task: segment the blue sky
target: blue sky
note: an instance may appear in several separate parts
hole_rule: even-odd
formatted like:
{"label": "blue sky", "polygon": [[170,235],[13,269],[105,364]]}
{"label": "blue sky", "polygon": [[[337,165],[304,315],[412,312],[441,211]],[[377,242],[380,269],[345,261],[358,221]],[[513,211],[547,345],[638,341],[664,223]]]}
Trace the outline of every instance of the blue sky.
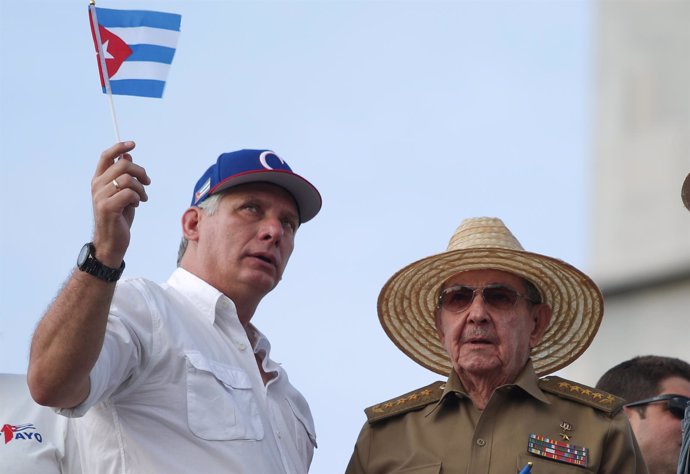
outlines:
{"label": "blue sky", "polygon": [[[125,275],[165,281],[174,268],[182,215],[198,177],[220,153],[241,148],[271,148],[320,189],[325,203],[320,215],[298,231],[295,251],[280,286],[261,304],[253,322],[272,340],[274,358],[284,364],[293,382],[309,399],[316,420],[319,445],[311,472],[328,474],[343,471],[364,418],[363,408],[439,379],[395,349],[378,324],[375,302],[380,288],[395,271],[415,260],[444,250],[452,233],[463,217],[500,216],[528,250],[554,255],[587,270],[589,223],[587,195],[590,181],[593,12],[590,2],[314,1],[103,1],[97,6],[181,12],[182,31],[163,100],[115,96],[121,138],[138,142],[133,158],[147,168],[153,182],[148,192],[151,200],[137,210]],[[25,372],[32,329],[73,267],[79,249],[91,236],[90,181],[99,153],[115,141],[107,99],[100,91],[85,1],[20,2],[0,0],[0,153],[5,211],[0,234],[0,372]]]}

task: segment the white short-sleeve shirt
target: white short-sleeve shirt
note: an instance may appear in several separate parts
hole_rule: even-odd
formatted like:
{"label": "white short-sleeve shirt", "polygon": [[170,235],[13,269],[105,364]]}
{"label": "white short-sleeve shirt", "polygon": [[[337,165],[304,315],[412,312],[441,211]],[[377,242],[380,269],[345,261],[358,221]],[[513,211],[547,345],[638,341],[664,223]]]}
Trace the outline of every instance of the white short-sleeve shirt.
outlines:
{"label": "white short-sleeve shirt", "polygon": [[[183,269],[177,269],[166,284],[161,285],[142,279],[124,280],[118,284],[111,307],[103,349],[91,374],[91,393],[78,408],[57,410],[70,417],[82,417],[75,422],[85,472],[129,474],[152,473],[307,473],[316,443],[313,419],[306,399],[290,384],[285,369],[270,359],[270,344],[263,334],[250,325],[247,332],[240,323],[233,302],[207,283]],[[261,355],[263,370],[273,378],[264,386],[254,354]]]}
{"label": "white short-sleeve shirt", "polygon": [[72,421],[58,415],[49,408],[38,405],[31,397],[28,388],[25,374],[0,374],[0,474],[25,474],[30,473],[53,474],[74,474],[81,473],[75,440],[71,429]]}

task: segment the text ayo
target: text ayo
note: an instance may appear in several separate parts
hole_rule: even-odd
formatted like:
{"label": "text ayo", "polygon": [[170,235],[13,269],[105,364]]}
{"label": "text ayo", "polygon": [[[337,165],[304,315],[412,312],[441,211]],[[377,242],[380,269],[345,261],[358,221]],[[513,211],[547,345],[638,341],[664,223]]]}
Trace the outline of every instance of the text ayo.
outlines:
{"label": "text ayo", "polygon": [[14,433],[14,439],[17,440],[23,439],[25,440],[29,440],[33,439],[38,442],[41,443],[42,441],[42,437],[40,433],[36,432],[36,433],[27,432],[25,433]]}

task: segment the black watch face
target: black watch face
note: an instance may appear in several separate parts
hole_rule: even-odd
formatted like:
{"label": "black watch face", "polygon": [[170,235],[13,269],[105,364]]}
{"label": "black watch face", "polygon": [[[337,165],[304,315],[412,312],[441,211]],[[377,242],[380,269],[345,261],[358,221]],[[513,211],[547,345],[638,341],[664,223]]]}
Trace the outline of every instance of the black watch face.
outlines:
{"label": "black watch face", "polygon": [[82,248],[78,256],[77,262],[77,266],[81,268],[86,262],[87,259],[90,253],[90,245],[91,244],[87,243]]}

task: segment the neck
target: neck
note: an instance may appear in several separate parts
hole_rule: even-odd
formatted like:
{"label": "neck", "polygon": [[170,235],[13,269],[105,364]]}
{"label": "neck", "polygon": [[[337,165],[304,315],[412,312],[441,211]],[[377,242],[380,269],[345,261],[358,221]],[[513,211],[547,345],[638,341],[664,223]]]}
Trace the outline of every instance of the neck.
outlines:
{"label": "neck", "polygon": [[242,325],[246,329],[250,322],[255,312],[258,305],[259,301],[243,301],[239,298],[235,298],[231,296],[226,294],[235,304],[239,320]]}
{"label": "neck", "polygon": [[484,410],[488,404],[491,397],[496,389],[501,386],[515,382],[519,374],[509,374],[501,372],[491,373],[474,373],[456,369],[456,372],[463,386],[474,405],[479,410]]}
{"label": "neck", "polygon": [[475,407],[480,410],[484,410],[488,404],[488,403],[496,388],[504,383],[494,380],[488,380],[484,377],[476,377],[466,373],[464,374],[458,374],[460,379]]}

